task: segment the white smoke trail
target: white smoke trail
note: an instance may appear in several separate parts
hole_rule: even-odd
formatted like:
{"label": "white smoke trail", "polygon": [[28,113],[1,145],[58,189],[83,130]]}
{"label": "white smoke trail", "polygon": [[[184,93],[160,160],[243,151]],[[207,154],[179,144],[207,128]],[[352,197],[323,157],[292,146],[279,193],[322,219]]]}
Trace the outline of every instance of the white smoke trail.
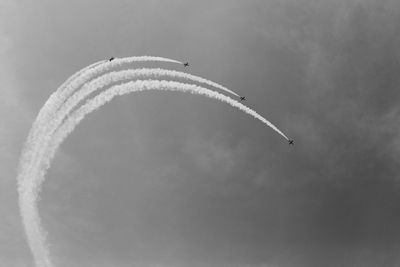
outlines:
{"label": "white smoke trail", "polygon": [[58,148],[62,142],[84,118],[88,114],[100,107],[111,100],[118,95],[123,95],[132,92],[148,90],[159,90],[188,92],[201,95],[227,103],[243,111],[264,123],[286,138],[284,134],[272,124],[260,115],[254,111],[240,103],[222,94],[196,85],[169,81],[147,80],[142,81],[138,80],[125,83],[126,84],[116,85],[89,100],[83,105],[72,113],[57,130],[53,135],[48,135],[40,147],[37,155],[40,158],[32,168],[27,179],[21,179],[19,186],[21,213],[29,243],[35,259],[36,265],[42,267],[52,267],[46,237],[46,233],[42,227],[37,205],[37,201],[45,175]]}
{"label": "white smoke trail", "polygon": [[[119,59],[117,58],[110,62],[106,61],[100,61],[92,64],[88,66],[76,73],[68,79],[52,94],[39,113],[35,123],[41,125],[46,114],[51,116],[55,110],[75,91],[91,79],[100,74],[108,71],[116,67],[137,62],[149,62],[147,61],[160,62],[182,64],[182,62],[168,58],[151,56],[137,56],[135,57],[128,57]],[[32,135],[34,136],[34,131],[32,131]]]}
{"label": "white smoke trail", "polygon": [[[52,133],[45,135],[43,147],[46,147],[46,144],[52,140],[56,140],[55,143],[58,144],[70,133],[69,130],[64,132],[64,129],[70,129],[71,132],[75,127],[85,116],[106,103],[118,95],[123,95],[132,92],[151,90],[161,90],[172,91],[189,92],[194,94],[203,95],[229,104],[259,120],[271,128],[287,140],[289,138],[274,125],[256,112],[241,103],[215,91],[196,85],[172,81],[158,80],[135,80],[119,85],[115,85],[91,99],[86,101],[86,103],[69,115],[67,119],[62,124],[62,119],[68,114],[60,114],[60,119],[56,121],[57,123],[52,122],[55,127],[59,127],[53,136]],[[51,156],[49,160],[44,160],[47,164],[47,168],[52,158]],[[80,99],[83,99],[86,95],[82,94]],[[59,135],[63,136],[63,132],[66,135],[60,139]],[[68,107],[68,102],[62,108]],[[80,92],[84,91],[83,87]],[[111,76],[113,73],[107,74]],[[54,150],[55,151],[57,149],[58,145]],[[130,74],[128,71],[126,74]]]}
{"label": "white smoke trail", "polygon": [[[158,78],[164,76],[170,78],[179,78],[201,83],[204,83],[211,86],[215,86],[220,89],[236,95],[234,92],[216,83],[200,77],[181,72],[162,69],[157,68],[153,69],[148,69],[145,68],[141,69],[132,69],[107,73],[92,80],[82,86],[82,88],[65,101],[61,108],[58,108],[58,111],[50,110],[53,113],[47,115],[54,117],[48,120],[46,127],[42,127],[42,131],[46,132],[44,135],[36,136],[33,142],[37,144],[37,146],[42,146],[41,138],[46,135],[50,135],[74,107],[78,105],[80,101],[95,91],[110,85],[110,84],[126,80],[135,79],[139,77],[148,77],[152,76]],[[43,124],[37,124],[42,126]]]}
{"label": "white smoke trail", "polygon": [[[38,134],[44,121],[48,120],[48,117],[52,115],[57,108],[54,103],[58,97],[59,93],[64,90],[69,84],[83,73],[89,69],[94,67],[104,62],[105,61],[100,61],[92,64],[77,72],[71,76],[59,87],[57,91],[51,94],[49,98],[39,112],[32,126],[27,139],[26,144],[22,153],[23,157],[21,157],[20,165],[21,163],[22,165],[25,161],[29,161],[29,159],[32,155],[29,153],[33,149],[27,149],[31,147],[27,144],[33,144],[35,138]],[[21,159],[25,158],[25,160]]]}
{"label": "white smoke trail", "polygon": [[[46,127],[42,127],[46,119],[50,116],[54,116],[55,112],[70,95],[84,84],[94,77],[112,69],[116,67],[137,62],[163,62],[168,63],[183,64],[182,62],[168,58],[151,56],[137,56],[135,57],[128,57],[119,59],[117,58],[110,62],[104,60],[92,64],[79,71],[73,75],[58,88],[57,91],[52,94],[40,111],[32,127],[23,150],[20,162],[20,166],[30,161],[31,158],[35,158],[35,154],[32,153],[37,150],[32,147],[36,144],[41,144],[36,141],[38,135],[40,137],[40,131],[47,131]],[[20,167],[19,167],[19,169],[25,169]],[[25,167],[26,172],[28,171]]]}
{"label": "white smoke trail", "polygon": [[110,84],[123,81],[136,79],[139,77],[149,77],[158,78],[164,76],[170,78],[179,78],[212,86],[216,86],[217,88],[237,95],[230,90],[213,82],[203,78],[181,72],[162,69],[159,68],[151,69],[142,68],[144,69],[132,69],[114,72],[110,72],[104,75],[98,77],[83,85],[82,88],[69,98],[65,103],[58,111],[53,120],[48,127],[46,131],[51,134],[55,129],[68,114],[73,109],[85,98],[92,93],[96,91],[109,86]]}
{"label": "white smoke trail", "polygon": [[[34,136],[38,136],[39,126],[43,125],[42,121],[48,117],[45,116],[54,116],[54,122],[41,129],[50,133],[55,130],[54,125],[58,125],[71,110],[83,99],[91,93],[97,90],[107,86],[111,83],[131,79],[142,76],[144,77],[149,76],[157,77],[166,76],[173,78],[179,78],[210,85],[234,95],[238,96],[236,93],[219,84],[203,78],[193,75],[177,71],[161,69],[160,68],[150,69],[143,68],[138,70],[132,69],[115,72],[107,73],[94,79],[88,83],[84,84],[82,90],[78,91],[67,100],[64,101],[65,95],[60,97],[59,101],[53,100],[53,96],[58,96],[54,93],[46,103],[51,103],[53,108],[45,106],[39,114],[39,117],[34,124],[33,130],[33,134],[28,137],[29,143],[35,143],[40,146],[40,142]],[[91,69],[94,66],[99,65],[99,63],[95,63],[84,69],[85,70]],[[57,92],[64,92],[66,86],[61,86]],[[63,107],[56,111],[58,106],[60,106],[62,102],[67,102]],[[75,77],[79,77],[82,71],[72,76]],[[68,85],[68,82],[73,79],[69,78],[64,84]],[[133,60],[143,60],[137,57]],[[77,90],[75,89],[71,89],[71,93]],[[57,113],[60,113],[64,115],[58,115]],[[149,58],[153,60],[155,58]],[[75,84],[81,84],[83,82]]]}
{"label": "white smoke trail", "polygon": [[80,88],[83,84],[87,82],[96,76],[109,71],[116,67],[120,67],[124,65],[133,63],[138,62],[160,62],[180,64],[182,65],[183,63],[179,61],[167,58],[162,57],[148,56],[137,56],[135,57],[117,58],[110,62],[106,62],[93,68],[88,71],[84,72],[81,78],[76,80],[72,82],[70,86],[67,87],[65,91],[61,92],[59,99],[61,101],[65,101],[65,99],[69,97],[76,89]]}
{"label": "white smoke trail", "polygon": [[[42,228],[37,206],[37,200],[45,174],[58,147],[64,139],[84,117],[87,114],[109,101],[115,96],[135,91],[150,90],[163,90],[189,92],[203,95],[220,100],[240,109],[265,123],[287,139],[283,133],[268,121],[254,111],[224,95],[196,85],[167,81],[156,81],[150,80],[130,82],[115,86],[93,98],[71,115],[52,136],[53,129],[57,128],[64,118],[80,101],[97,88],[105,87],[110,83],[127,79],[133,79],[137,75],[161,77],[166,76],[186,79],[216,87],[237,96],[237,94],[218,84],[196,76],[174,71],[170,71],[158,69],[146,69],[136,70],[136,74],[131,70],[117,72],[104,75],[86,85],[85,83],[100,73],[112,69],[103,65],[110,65],[114,62],[125,63],[129,62],[129,58],[115,61],[99,66],[102,62],[95,63],[76,74],[65,82],[49,99],[39,114],[29,135],[33,142],[28,142],[26,151],[22,155],[18,178],[21,213],[29,244],[35,259],[36,265],[48,267],[52,266],[47,245],[45,232]],[[67,98],[83,84],[83,88],[67,100]],[[155,60],[155,57],[135,57],[144,60]],[[181,63],[181,62],[171,60],[168,62]],[[59,119],[51,120],[54,116]],[[34,153],[35,157],[28,157]]]}
{"label": "white smoke trail", "polygon": [[201,95],[227,103],[241,110],[266,124],[287,139],[285,135],[271,123],[254,111],[240,103],[226,96],[208,89],[195,85],[169,81],[147,80],[142,81],[133,81],[120,85],[116,85],[89,100],[83,105],[79,109],[75,110],[48,140],[42,144],[39,155],[40,159],[36,165],[32,168],[28,179],[22,179],[23,184],[20,184],[20,203],[24,225],[26,229],[29,242],[34,255],[37,266],[51,267],[52,265],[50,260],[48,246],[46,240],[46,236],[41,224],[37,206],[37,199],[39,195],[41,186],[44,180],[45,175],[58,148],[62,142],[84,118],[88,114],[100,107],[111,100],[118,95],[122,95],[133,92],[148,90],[161,90],[187,92]]}
{"label": "white smoke trail", "polygon": [[[43,106],[33,124],[22,151],[19,163],[17,179],[20,185],[24,179],[29,176],[31,168],[30,166],[35,166],[35,161],[37,152],[40,148],[41,142],[37,142],[40,137],[46,131],[47,121],[50,117],[52,117],[62,104],[72,93],[89,80],[98,75],[112,68],[126,64],[137,62],[149,61],[182,64],[182,62],[164,57],[144,56],[137,57],[131,57],[119,59],[109,62],[103,60],[92,64],[77,72],[64,82],[49,98]],[[34,246],[35,241],[29,242],[32,250],[41,250],[40,246]],[[27,230],[29,226],[25,220],[24,225]],[[41,253],[33,253],[36,254],[43,254],[47,251],[46,249]],[[38,240],[39,244],[44,244],[40,240],[40,235]],[[50,266],[50,263],[42,263],[46,266]],[[29,210],[35,210],[35,206]],[[106,67],[97,66],[102,64]],[[43,233],[43,231],[39,231],[39,233]],[[21,207],[21,214],[23,211]],[[34,202],[32,205],[36,205]],[[44,257],[48,259],[50,257]],[[21,190],[20,186],[18,189]]]}
{"label": "white smoke trail", "polygon": [[159,90],[172,91],[189,92],[193,94],[201,95],[227,103],[236,108],[259,120],[271,128],[288,141],[288,137],[273,124],[253,110],[239,102],[229,97],[215,91],[196,85],[172,81],[158,80],[136,80],[113,86],[105,91],[89,100],[82,106],[70,115],[57,132],[63,132],[61,129],[67,125],[75,121],[77,125],[87,114],[100,107],[118,95],[123,95],[132,92],[151,90]]}
{"label": "white smoke trail", "polygon": [[[19,164],[19,171],[17,179],[19,184],[21,184],[24,177],[27,177],[26,173],[30,170],[29,165],[34,160],[33,156],[37,150],[35,148],[37,137],[41,132],[43,125],[58,108],[54,104],[60,92],[64,91],[67,86],[71,84],[71,82],[88,70],[104,62],[103,60],[92,64],[82,69],[71,76],[53,93],[51,95],[39,112],[32,126],[23,149]],[[42,228],[39,220],[39,227],[33,228],[30,225],[29,221],[22,220],[23,222],[26,233],[31,232],[36,239],[29,240],[29,244],[32,251],[33,255],[44,255],[40,258],[35,260],[37,266],[51,266],[48,248],[43,246],[46,242],[45,232]],[[27,203],[24,207],[20,205],[21,215],[24,213],[28,213],[37,210],[37,202],[32,202],[24,201]],[[37,199],[38,197],[39,191],[33,193]],[[20,198],[24,197],[20,192]],[[28,180],[23,182],[29,182]],[[18,190],[20,190],[19,186]]]}

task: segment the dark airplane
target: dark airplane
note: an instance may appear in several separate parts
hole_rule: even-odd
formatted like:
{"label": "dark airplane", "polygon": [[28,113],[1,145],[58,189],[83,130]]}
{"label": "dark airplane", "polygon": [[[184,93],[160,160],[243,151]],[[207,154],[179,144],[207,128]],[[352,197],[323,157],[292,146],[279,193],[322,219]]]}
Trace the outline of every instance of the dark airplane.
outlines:
{"label": "dark airplane", "polygon": [[290,145],[294,145],[294,140],[288,140],[289,144]]}
{"label": "dark airplane", "polygon": [[116,58],[112,57],[109,59],[110,62]]}
{"label": "dark airplane", "polygon": [[240,96],[240,101],[245,101],[246,99],[246,98],[242,96],[241,98]]}
{"label": "dark airplane", "polygon": [[188,67],[189,65],[188,61],[187,63],[186,61],[183,65],[185,66],[183,67]]}

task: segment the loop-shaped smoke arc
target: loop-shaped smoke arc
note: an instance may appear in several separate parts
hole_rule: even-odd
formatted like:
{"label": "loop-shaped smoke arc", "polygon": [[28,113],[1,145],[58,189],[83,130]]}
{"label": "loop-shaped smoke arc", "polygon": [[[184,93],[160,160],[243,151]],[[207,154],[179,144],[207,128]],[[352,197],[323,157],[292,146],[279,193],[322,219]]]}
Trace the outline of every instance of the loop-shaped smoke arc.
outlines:
{"label": "loop-shaped smoke arc", "polygon": [[[89,66],[76,73],[60,86],[49,98],[40,111],[30,131],[20,159],[18,174],[18,186],[20,211],[28,243],[32,253],[37,267],[50,267],[54,266],[51,260],[46,231],[43,229],[38,210],[37,202],[46,173],[57,150],[63,141],[85,117],[88,114],[97,109],[117,96],[139,91],[152,90],[177,91],[201,95],[227,103],[252,116],[273,129],[283,137],[289,140],[278,128],[256,112],[235,100],[220,93],[195,84],[196,83],[207,85],[228,93],[237,97],[236,93],[219,84],[200,77],[182,72],[157,68],[151,69],[145,68],[139,69],[131,68],[119,71],[115,71],[117,67],[129,66],[129,64],[149,61],[182,64],[182,62],[162,57],[143,56],[117,59],[110,62],[100,61]],[[192,83],[184,83],[167,79],[178,79],[187,81]],[[103,90],[91,98],[90,96],[103,88]],[[86,98],[86,102],[82,103]]]}

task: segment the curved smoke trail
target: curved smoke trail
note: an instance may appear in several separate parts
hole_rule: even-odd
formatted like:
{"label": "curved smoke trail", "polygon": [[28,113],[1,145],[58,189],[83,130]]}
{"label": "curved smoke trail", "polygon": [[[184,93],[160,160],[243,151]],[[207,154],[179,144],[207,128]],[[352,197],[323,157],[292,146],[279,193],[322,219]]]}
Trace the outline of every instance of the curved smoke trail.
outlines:
{"label": "curved smoke trail", "polygon": [[[28,144],[28,150],[32,149],[37,158],[31,158],[30,161],[23,161],[24,157],[21,158],[22,163],[20,166],[18,179],[19,189],[19,200],[22,218],[29,245],[32,251],[35,261],[37,267],[49,267],[53,266],[50,260],[50,255],[47,243],[46,233],[41,225],[40,217],[38,212],[37,201],[46,172],[59,146],[62,142],[75,127],[86,115],[105,104],[117,95],[123,95],[131,92],[147,90],[160,90],[190,92],[194,94],[202,95],[225,102],[241,110],[268,125],[284,137],[287,138],[283,133],[267,120],[252,110],[240,103],[224,95],[196,85],[182,83],[171,81],[147,80],[141,81],[132,81],[119,85],[115,85],[91,99],[87,100],[82,106],[74,111],[65,121],[59,120],[58,124],[54,124],[50,121],[45,121],[41,133],[36,141],[41,140],[40,145],[34,144]],[[46,133],[43,129],[48,129],[55,126],[58,127],[55,133]],[[63,109],[67,104],[69,100],[64,103],[60,102],[60,109]],[[76,99],[81,100],[86,96],[82,95],[82,99]]]}
{"label": "curved smoke trail", "polygon": [[[238,96],[236,93],[219,84],[209,80],[193,75],[177,71],[162,69],[159,68],[151,69],[142,68],[144,69],[131,69],[113,72],[110,72],[98,77],[83,85],[81,89],[71,96],[66,100],[64,100],[65,95],[60,96],[61,100],[55,101],[49,99],[48,103],[56,102],[56,104],[52,104],[53,109],[49,109],[46,113],[46,107],[42,108],[43,113],[48,115],[47,117],[40,118],[40,114],[34,125],[33,130],[34,133],[29,141],[31,143],[33,138],[38,147],[42,145],[40,140],[43,135],[36,136],[40,130],[46,132],[45,136],[51,134],[55,129],[55,128],[80,101],[95,91],[108,86],[113,83],[120,82],[124,80],[134,79],[138,77],[148,77],[152,76],[158,78],[164,76],[170,78],[177,78],[187,80],[194,82],[203,83],[207,85],[216,87],[233,95]],[[76,90],[76,86],[71,86],[72,89],[68,90],[62,85],[57,92],[71,91],[67,94],[70,95]],[[45,127],[40,128],[35,126],[41,126],[44,118],[50,120]],[[91,69],[89,68],[97,63],[95,63],[84,69]],[[138,56],[135,60],[142,60]],[[74,83],[80,85],[80,82]],[[78,77],[80,75],[73,75]],[[67,82],[63,84],[68,84]]]}
{"label": "curved smoke trail", "polygon": [[[34,143],[34,141],[39,133],[42,127],[44,121],[48,119],[49,116],[56,110],[54,103],[58,97],[60,92],[64,90],[71,82],[78,77],[83,73],[89,69],[103,63],[103,61],[99,61],[92,64],[77,72],[68,78],[56,91],[51,94],[49,98],[39,112],[32,126],[26,141],[26,143],[23,149],[22,156],[20,161],[20,165],[27,161],[29,162],[31,157],[33,156],[31,152],[35,150],[31,148],[30,144]],[[21,169],[21,167],[18,168]]]}
{"label": "curved smoke trail", "polygon": [[[157,62],[173,63],[178,64],[183,64],[182,62],[168,58],[151,56],[137,56],[133,57],[130,57],[118,59],[118,58],[110,62],[102,60],[94,63],[77,72],[69,78],[53,93],[40,111],[34,124],[42,124],[43,120],[45,120],[48,115],[52,115],[54,111],[54,107],[59,107],[61,103],[65,101],[72,93],[95,76],[108,71],[113,68],[137,62],[146,62],[150,61]],[[35,131],[31,131],[32,135],[28,137],[28,141],[34,137]]]}
{"label": "curved smoke trail", "polygon": [[158,68],[154,69],[148,69],[144,68],[142,69],[131,69],[107,73],[94,79],[82,86],[82,88],[65,101],[64,105],[59,109],[50,124],[50,129],[49,126],[46,130],[50,135],[59,124],[81,101],[94,92],[101,89],[109,86],[113,83],[136,79],[140,77],[146,78],[150,77],[157,78],[163,77],[188,80],[194,82],[203,83],[207,85],[213,86],[224,91],[230,92],[235,95],[237,94],[228,89],[220,85],[206,79],[193,75],[188,74],[181,72],[162,69]]}
{"label": "curved smoke trail", "polygon": [[[92,64],[77,72],[65,81],[50,97],[40,111],[33,125],[26,141],[20,161],[20,165],[30,162],[32,158],[36,158],[34,152],[37,149],[31,148],[36,144],[41,144],[37,142],[37,136],[40,136],[40,131],[47,128],[42,126],[47,124],[45,122],[49,117],[53,116],[56,111],[69,96],[87,82],[93,78],[116,67],[119,67],[128,64],[139,62],[163,62],[167,63],[184,64],[181,62],[176,60],[163,57],[147,56],[134,56],[136,57],[117,58],[110,62],[106,61],[99,61]],[[20,166],[19,169],[24,169]]]}

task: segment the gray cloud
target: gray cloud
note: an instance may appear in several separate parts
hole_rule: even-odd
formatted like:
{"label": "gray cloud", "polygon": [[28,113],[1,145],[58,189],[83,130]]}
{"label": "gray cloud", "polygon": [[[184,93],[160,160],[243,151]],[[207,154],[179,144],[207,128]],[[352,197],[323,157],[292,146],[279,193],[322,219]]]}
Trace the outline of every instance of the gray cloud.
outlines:
{"label": "gray cloud", "polygon": [[207,3],[182,1],[146,1],[80,2],[43,1],[34,4],[22,3],[13,7],[4,18],[2,40],[9,44],[2,65],[8,85],[2,88],[0,110],[6,116],[1,125],[2,162],[1,171],[1,210],[7,220],[0,219],[0,233],[11,246],[0,246],[0,258],[12,266],[29,265],[30,256],[24,243],[18,218],[14,178],[18,155],[31,120],[50,93],[67,77],[81,67],[101,58],[128,55],[153,54],[191,61],[190,72],[217,81],[247,96],[247,104],[270,119],[296,140],[295,148],[288,147],[272,131],[227,106],[187,95],[141,94],[116,100],[89,117],[65,143],[59,152],[46,182],[40,207],[55,255],[61,266],[128,266],[132,263],[153,266],[397,266],[399,262],[399,221],[398,154],[400,150],[399,125],[399,1],[337,1],[287,0],[283,1],[211,1]]}

